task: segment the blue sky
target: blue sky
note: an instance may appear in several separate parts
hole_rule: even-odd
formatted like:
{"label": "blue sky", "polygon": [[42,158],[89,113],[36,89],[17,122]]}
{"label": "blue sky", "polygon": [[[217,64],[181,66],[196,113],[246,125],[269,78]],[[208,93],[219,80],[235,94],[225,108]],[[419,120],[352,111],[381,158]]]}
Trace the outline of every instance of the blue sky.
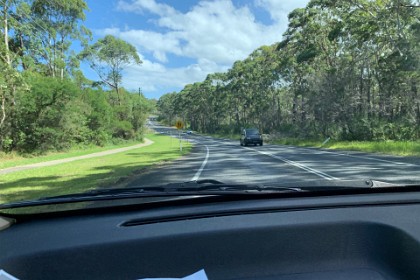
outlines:
{"label": "blue sky", "polygon": [[[223,72],[230,68],[234,61],[244,59],[255,49],[262,45],[268,45],[280,41],[283,33],[287,27],[287,15],[295,8],[305,7],[309,0],[255,0],[251,1],[237,0],[221,0],[209,1],[187,0],[111,0],[105,1],[87,0],[90,11],[86,13],[87,18],[84,24],[93,31],[93,42],[106,35],[110,34],[125,40],[135,46],[143,62],[141,65],[130,66],[125,69],[123,75],[123,86],[130,90],[136,90],[140,87],[147,98],[158,98],[164,93],[181,90],[186,84],[204,80],[208,73]],[[98,79],[93,71],[86,65],[82,65],[82,69],[87,77],[94,80]]]}

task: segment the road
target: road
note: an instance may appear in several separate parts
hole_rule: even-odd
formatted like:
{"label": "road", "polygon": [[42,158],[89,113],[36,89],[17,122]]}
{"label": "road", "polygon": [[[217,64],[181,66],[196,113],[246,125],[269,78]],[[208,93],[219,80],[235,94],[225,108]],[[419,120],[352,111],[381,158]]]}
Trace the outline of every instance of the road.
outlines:
{"label": "road", "polygon": [[[194,135],[188,135],[187,138],[195,144],[191,153],[168,165],[163,165],[144,174],[130,182],[129,186],[150,185],[156,185],[202,179],[213,179],[228,183],[246,183],[270,185],[285,185],[300,182],[346,180],[358,180],[373,179],[381,181],[396,183],[411,183],[420,182],[420,158],[412,157],[400,157],[354,152],[346,152],[312,148],[307,148],[277,145],[270,145],[241,147],[238,141],[223,139],[216,139],[208,136]],[[176,129],[157,125],[152,123],[152,128],[161,134],[177,135]],[[179,141],[174,139],[174,146]]]}

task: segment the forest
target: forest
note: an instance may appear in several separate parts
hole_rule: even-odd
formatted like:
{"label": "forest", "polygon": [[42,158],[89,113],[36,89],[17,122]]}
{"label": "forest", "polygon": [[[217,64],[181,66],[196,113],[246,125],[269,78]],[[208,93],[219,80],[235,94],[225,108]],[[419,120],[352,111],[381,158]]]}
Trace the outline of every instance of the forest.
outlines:
{"label": "forest", "polygon": [[206,133],[227,133],[238,134],[243,127],[257,127],[264,133],[306,139],[323,139],[328,136],[338,140],[358,140],[371,141],[394,140],[418,140],[420,136],[420,10],[418,1],[402,0],[311,0],[306,7],[293,10],[288,17],[288,28],[275,44],[259,47],[243,60],[237,61],[226,72],[209,74],[204,81],[186,85],[181,91],[168,93],[162,96],[157,103],[162,121],[172,125],[178,120],[183,120],[190,129]]}
{"label": "forest", "polygon": [[[43,153],[47,151],[59,151],[79,146],[112,144],[127,140],[141,140],[143,136],[143,124],[154,106],[153,102],[145,98],[141,92],[129,92],[121,86],[123,70],[128,65],[142,63],[134,47],[125,41],[108,35],[92,44],[92,32],[83,25],[88,7],[84,0],[0,0],[0,153],[18,152],[23,153]],[[81,63],[87,63],[97,74],[100,81],[92,81],[86,78],[80,68]],[[73,50],[78,43],[81,51],[77,53]]]}

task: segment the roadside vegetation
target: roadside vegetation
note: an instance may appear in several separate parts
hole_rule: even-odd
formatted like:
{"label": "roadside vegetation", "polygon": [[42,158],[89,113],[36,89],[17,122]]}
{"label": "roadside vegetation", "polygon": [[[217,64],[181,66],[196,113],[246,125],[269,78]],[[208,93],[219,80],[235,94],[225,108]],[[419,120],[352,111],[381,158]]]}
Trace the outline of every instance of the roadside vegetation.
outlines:
{"label": "roadside vegetation", "polygon": [[[322,141],[328,137],[340,141],[371,141],[385,144],[358,144],[341,146],[351,149],[368,145],[374,150],[389,151],[410,146],[403,141],[416,141],[420,139],[420,12],[415,1],[403,0],[366,1],[362,0],[346,1],[327,1],[311,0],[306,7],[297,9],[290,13],[288,28],[278,42],[269,46],[262,46],[254,51],[244,60],[236,61],[227,72],[209,74],[204,81],[186,85],[180,92],[172,92],[162,96],[157,103],[162,121],[172,124],[179,119],[183,120],[190,129],[203,133],[234,135],[239,133],[241,128],[256,127],[264,134],[279,135],[283,138],[302,139],[307,142],[311,139]],[[402,144],[388,145],[387,141],[395,141]]]}
{"label": "roadside vegetation", "polygon": [[[149,134],[145,136],[156,143],[137,149],[101,157],[79,160],[74,162],[16,172],[0,176],[1,194],[0,199],[0,203],[32,199],[43,197],[82,192],[94,189],[105,187],[122,187],[129,182],[130,178],[160,164],[176,159],[188,153],[191,148],[191,144],[187,142],[183,142],[183,151],[180,153],[178,142],[171,137],[157,134]],[[149,185],[154,182],[144,182],[144,184]]]}
{"label": "roadside vegetation", "polygon": [[[154,109],[154,102],[146,99],[140,91],[129,92],[121,86],[124,67],[142,63],[136,49],[127,42],[109,35],[99,39],[95,42],[91,42],[91,31],[84,26],[85,13],[88,9],[86,2],[82,0],[55,1],[47,0],[2,0],[0,7],[0,161],[10,158],[10,154],[29,156],[93,146],[119,145],[127,141],[141,141],[144,133],[143,129],[146,118]],[[80,68],[81,63],[87,63],[98,75],[98,81],[93,81],[86,78]],[[71,46],[80,44],[81,52],[76,54]]]}
{"label": "roadside vegetation", "polygon": [[391,155],[406,156],[420,156],[420,141],[394,141],[390,140],[386,141],[336,141],[332,140],[324,144],[323,145],[323,141],[314,140],[310,140],[294,139],[291,138],[287,139],[282,139],[276,140],[272,142],[274,144],[289,145],[305,147],[311,147],[332,149],[339,150],[356,151],[372,153],[378,153]]}
{"label": "roadside vegetation", "polygon": [[415,142],[411,141],[391,141],[377,142],[355,141],[351,141],[347,142],[342,142],[332,143],[325,146],[332,149],[356,151],[371,152],[403,156],[420,156],[420,142],[418,141]]}

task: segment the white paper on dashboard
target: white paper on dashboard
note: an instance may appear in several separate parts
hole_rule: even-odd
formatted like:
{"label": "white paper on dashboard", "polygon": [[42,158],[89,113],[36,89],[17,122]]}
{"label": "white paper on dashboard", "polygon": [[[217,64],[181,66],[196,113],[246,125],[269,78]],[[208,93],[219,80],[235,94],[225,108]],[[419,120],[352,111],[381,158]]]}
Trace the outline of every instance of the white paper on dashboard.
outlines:
{"label": "white paper on dashboard", "polygon": [[208,279],[205,273],[204,269],[201,270],[188,276],[181,278],[147,278],[137,279],[140,280],[208,280]]}
{"label": "white paper on dashboard", "polygon": [[13,276],[1,269],[0,270],[0,280],[19,280],[19,279]]}

